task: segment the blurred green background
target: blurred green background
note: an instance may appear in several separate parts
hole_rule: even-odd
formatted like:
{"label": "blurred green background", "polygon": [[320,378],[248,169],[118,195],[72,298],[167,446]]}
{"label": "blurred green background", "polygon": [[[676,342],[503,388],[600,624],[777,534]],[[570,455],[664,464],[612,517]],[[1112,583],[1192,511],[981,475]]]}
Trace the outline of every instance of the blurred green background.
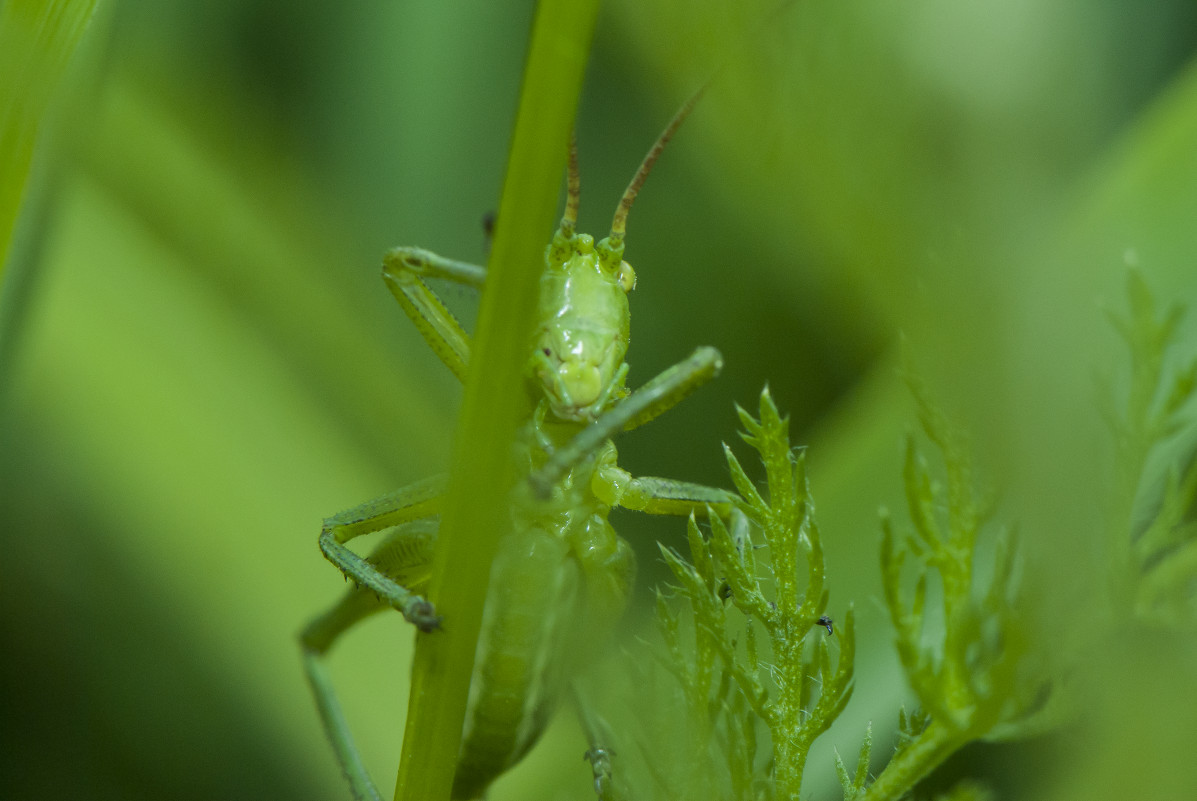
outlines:
{"label": "blurred green background", "polygon": [[[460,389],[419,339],[378,279],[381,253],[394,244],[415,244],[470,262],[486,258],[481,219],[497,205],[532,3],[126,2],[103,4],[55,106],[13,252],[34,268],[16,303],[19,323],[0,421],[1,600],[0,798],[348,798],[302,678],[294,634],[344,589],[315,546],[322,517],[446,466]],[[886,743],[906,693],[878,596],[876,508],[900,508],[901,437],[915,422],[895,366],[900,333],[937,394],[969,423],[985,472],[1022,528],[1043,642],[1080,653],[1085,720],[1051,741],[969,749],[944,775],[981,774],[1016,798],[1183,798],[1197,783],[1189,753],[1197,742],[1192,635],[1102,629],[1101,510],[1111,448],[1096,418],[1091,373],[1126,369],[1099,305],[1121,306],[1126,265],[1139,264],[1160,298],[1192,304],[1197,297],[1197,7],[1185,0],[803,1],[772,17],[773,2],[612,0],[600,19],[578,123],[583,229],[601,234],[640,158],[674,111],[718,66],[718,77],[647,183],[630,218],[627,258],[637,268],[630,381],[635,386],[703,343],[722,349],[723,377],[618,446],[630,471],[726,485],[719,443],[735,439],[734,401],[750,408],[766,380],[808,454],[829,561],[833,614],[854,601],[859,615],[858,690],[844,718],[811,759],[810,791],[829,798],[830,746],[854,753],[867,720]],[[333,668],[368,764],[385,788],[394,776],[405,708],[411,633],[394,614],[369,621],[335,652]],[[494,797],[587,798],[582,739],[562,720],[525,767],[496,785]],[[641,594],[662,575],[653,539],[680,543],[682,523],[615,512],[613,519],[642,552]],[[469,320],[476,298],[447,287],[449,302]]]}

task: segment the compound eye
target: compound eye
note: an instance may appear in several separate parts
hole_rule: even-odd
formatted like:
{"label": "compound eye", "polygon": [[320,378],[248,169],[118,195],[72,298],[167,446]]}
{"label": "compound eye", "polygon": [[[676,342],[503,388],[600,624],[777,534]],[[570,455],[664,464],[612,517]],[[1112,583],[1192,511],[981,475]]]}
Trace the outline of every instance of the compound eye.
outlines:
{"label": "compound eye", "polygon": [[630,264],[626,261],[622,261],[617,271],[616,278],[619,285],[625,293],[629,292],[635,287],[636,281],[636,276],[634,271]]}

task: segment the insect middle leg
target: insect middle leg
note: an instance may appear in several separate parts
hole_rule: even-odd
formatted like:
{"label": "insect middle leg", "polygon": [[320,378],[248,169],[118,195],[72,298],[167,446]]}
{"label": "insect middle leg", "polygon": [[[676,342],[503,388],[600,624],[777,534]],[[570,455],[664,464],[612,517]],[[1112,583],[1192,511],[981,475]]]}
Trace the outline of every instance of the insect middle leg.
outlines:
{"label": "insect middle leg", "polygon": [[431,603],[413,592],[379,567],[377,557],[363,558],[348,548],[345,543],[356,537],[439,514],[444,494],[444,477],[435,477],[409,486],[352,508],[325,520],[319,538],[321,552],[349,578],[401,612],[406,619],[425,632],[436,630],[440,621]]}
{"label": "insect middle leg", "polygon": [[[373,800],[382,798],[369,776],[354,741],[324,660],[325,656],[339,636],[366,617],[388,608],[391,602],[360,581],[330,610],[310,623],[300,636],[305,672],[315,697],[324,727],[342,768],[357,798]],[[367,558],[361,560],[369,569],[386,577],[388,581],[416,589],[428,580],[437,526],[433,520],[411,523],[396,530]]]}
{"label": "insect middle leg", "polygon": [[704,518],[711,514],[724,518],[729,516],[734,504],[735,495],[725,490],[695,483],[651,476],[629,477],[618,500],[618,505],[624,508],[656,515],[686,516],[693,515]]}

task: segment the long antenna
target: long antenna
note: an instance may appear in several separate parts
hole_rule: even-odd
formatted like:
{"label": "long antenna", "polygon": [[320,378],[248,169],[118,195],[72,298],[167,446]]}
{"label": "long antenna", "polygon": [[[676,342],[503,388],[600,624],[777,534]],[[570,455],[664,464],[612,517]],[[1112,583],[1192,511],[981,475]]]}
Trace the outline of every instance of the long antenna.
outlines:
{"label": "long antenna", "polygon": [[567,196],[564,213],[561,224],[561,231],[567,238],[572,237],[577,223],[580,200],[580,175],[577,150],[576,129],[571,129],[568,151]]}
{"label": "long antenna", "polygon": [[639,191],[652,169],[659,156],[674,134],[687,117],[707,88],[708,82],[698,89],[677,112],[649,151],[626,190],[618,206],[613,219],[610,236],[613,245],[621,242],[626,232],[626,220]]}
{"label": "long antenna", "polygon": [[[639,169],[625,191],[613,218],[609,244],[616,249],[622,246],[622,240],[626,232],[626,219],[639,191],[657,159],[676,131],[684,121],[707,89],[721,73],[726,64],[720,64],[701,86],[678,111],[644,159]],[[771,22],[797,4],[797,0],[783,0],[760,22],[761,26]]]}

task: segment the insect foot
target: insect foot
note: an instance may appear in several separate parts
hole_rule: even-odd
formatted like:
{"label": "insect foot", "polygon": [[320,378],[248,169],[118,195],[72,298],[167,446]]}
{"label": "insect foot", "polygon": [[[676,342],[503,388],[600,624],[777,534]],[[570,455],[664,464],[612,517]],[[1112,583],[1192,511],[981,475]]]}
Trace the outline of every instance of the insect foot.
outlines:
{"label": "insect foot", "polygon": [[430,633],[440,629],[442,618],[436,614],[434,604],[421,598],[405,612],[405,618],[419,629],[422,633]]}
{"label": "insect foot", "polygon": [[601,801],[605,801],[611,797],[612,783],[612,769],[611,758],[615,755],[612,750],[601,747],[593,747],[584,753],[583,760],[591,763],[593,775],[593,784],[596,795]]}

